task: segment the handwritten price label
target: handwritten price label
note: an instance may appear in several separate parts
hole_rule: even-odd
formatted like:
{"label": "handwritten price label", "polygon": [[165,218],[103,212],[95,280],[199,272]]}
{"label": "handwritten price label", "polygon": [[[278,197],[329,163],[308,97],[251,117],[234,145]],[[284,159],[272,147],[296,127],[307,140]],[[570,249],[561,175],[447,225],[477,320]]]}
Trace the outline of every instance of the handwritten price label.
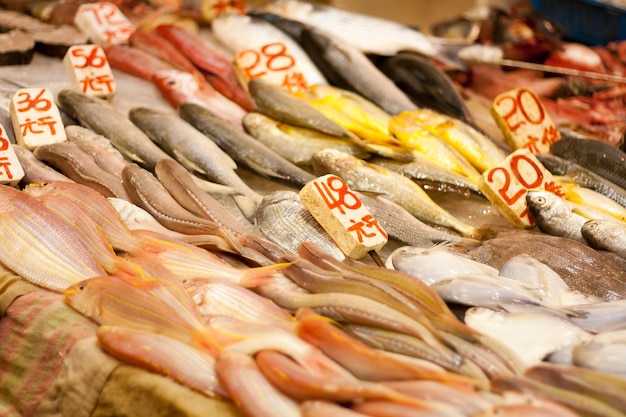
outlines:
{"label": "handwritten price label", "polygon": [[300,190],[299,195],[304,206],[310,211],[313,216],[333,239],[345,255],[354,259],[360,259],[373,250],[380,250],[388,242],[388,236],[369,211],[341,178],[331,173],[311,181]]}
{"label": "handwritten price label", "polygon": [[17,142],[21,145],[31,150],[41,145],[61,142],[66,140],[66,135],[59,111],[54,101],[53,95],[49,89],[43,88],[25,88],[17,91],[13,96],[10,103],[11,118],[15,133]]}
{"label": "handwritten price label", "polygon": [[6,134],[4,127],[0,124],[0,184],[8,184],[14,186],[18,184],[25,174],[17,156]]}
{"label": "handwritten price label", "polygon": [[108,99],[114,95],[116,87],[114,77],[103,49],[98,45],[75,45],[70,47],[65,55],[64,60],[65,65],[70,77],[73,89],[87,95]]}
{"label": "handwritten price label", "polygon": [[491,113],[496,122],[503,133],[509,145],[514,149],[527,149],[532,153],[549,153],[550,145],[561,137],[559,132],[540,100],[533,91],[527,88],[519,88],[503,93],[496,97],[492,105]]}
{"label": "handwritten price label", "polygon": [[220,15],[230,13],[241,14],[245,14],[245,0],[206,0],[201,3],[201,12],[202,16],[205,20],[209,21]]}
{"label": "handwritten price label", "polygon": [[91,41],[101,45],[112,44],[127,44],[129,36],[136,30],[133,25],[119,9],[116,5],[108,2],[82,4],[78,9],[74,18],[74,23],[78,28],[82,32],[89,37]]}
{"label": "handwritten price label", "polygon": [[308,83],[304,75],[298,67],[295,57],[289,53],[287,46],[281,42],[274,42],[250,49],[243,50],[236,55],[234,62],[236,70],[244,85],[247,85],[250,80],[256,78],[262,78],[281,86],[291,93],[305,91],[308,87]]}
{"label": "handwritten price label", "polygon": [[498,208],[511,222],[515,227],[526,228],[532,227],[534,223],[530,217],[526,201],[526,194],[529,189],[541,188],[559,195],[563,195],[562,190],[551,174],[528,149],[520,149],[512,153],[499,164],[484,172],[480,178],[479,187],[492,204]]}

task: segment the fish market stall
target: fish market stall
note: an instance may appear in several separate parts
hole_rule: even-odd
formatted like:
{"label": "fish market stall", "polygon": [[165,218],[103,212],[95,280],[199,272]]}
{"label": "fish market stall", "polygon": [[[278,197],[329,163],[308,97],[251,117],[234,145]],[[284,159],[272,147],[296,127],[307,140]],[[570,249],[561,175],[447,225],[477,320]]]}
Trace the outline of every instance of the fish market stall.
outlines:
{"label": "fish market stall", "polygon": [[[625,416],[626,211],[623,133],[620,40],[593,46],[569,41],[526,3],[498,7],[482,5],[420,31],[398,22],[348,11],[348,5],[278,0],[269,2],[60,2],[37,7],[15,0],[1,0],[0,27],[33,43],[2,54],[0,74],[0,304],[0,416],[141,416],[145,415],[294,416],[506,415]],[[568,54],[574,48],[601,58],[594,67],[585,66]]]}

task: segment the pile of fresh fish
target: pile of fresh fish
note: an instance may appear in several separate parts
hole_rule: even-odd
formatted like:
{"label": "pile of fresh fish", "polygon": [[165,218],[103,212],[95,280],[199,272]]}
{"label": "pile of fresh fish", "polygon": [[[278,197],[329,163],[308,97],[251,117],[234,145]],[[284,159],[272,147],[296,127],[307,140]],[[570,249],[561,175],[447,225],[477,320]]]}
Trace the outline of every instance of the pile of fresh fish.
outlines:
{"label": "pile of fresh fish", "polygon": [[[0,263],[36,285],[63,294],[68,305],[98,323],[97,339],[104,350],[124,362],[166,375],[202,394],[235,402],[247,416],[376,416],[573,415],[624,416],[626,379],[624,360],[626,297],[626,179],[623,156],[614,146],[608,151],[593,140],[565,138],[554,143],[550,155],[537,155],[564,188],[563,196],[530,189],[526,201],[538,228],[528,232],[485,220],[491,208],[478,187],[480,175],[506,157],[509,149],[479,130],[452,82],[432,62],[441,52],[431,38],[405,26],[297,1],[274,1],[265,9],[214,17],[208,38],[166,23],[135,31],[128,44],[104,47],[113,68],[150,81],[176,111],[168,113],[148,106],[132,107],[126,116],[112,103],[65,88],[58,93],[58,103],[68,118],[66,142],[29,149],[13,145],[26,174],[19,187],[0,186],[0,238],[13,243],[0,252]],[[392,238],[380,254],[386,265],[347,258],[299,199],[298,191],[317,176],[331,173],[341,177]],[[296,94],[260,77],[242,82],[231,59],[240,51],[274,42],[289,46],[308,85]],[[433,77],[411,81],[411,89],[402,81],[421,68]],[[477,215],[460,215],[473,201],[480,207]],[[370,59],[366,53],[392,56],[388,59]]]}

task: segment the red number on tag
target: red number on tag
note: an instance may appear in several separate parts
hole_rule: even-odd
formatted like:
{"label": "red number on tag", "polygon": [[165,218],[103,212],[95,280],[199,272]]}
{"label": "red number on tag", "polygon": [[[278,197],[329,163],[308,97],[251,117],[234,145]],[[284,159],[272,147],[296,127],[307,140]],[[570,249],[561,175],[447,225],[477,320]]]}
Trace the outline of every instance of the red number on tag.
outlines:
{"label": "red number on tag", "polygon": [[84,59],[84,64],[80,65],[75,65],[75,68],[83,68],[90,67],[99,68],[103,67],[106,63],[106,57],[98,55],[99,48],[92,48],[88,55],[83,48],[77,48],[72,51],[72,56]]}
{"label": "red number on tag", "polygon": [[38,111],[46,111],[51,108],[52,104],[49,99],[42,98],[42,96],[46,91],[42,89],[36,97],[33,100],[28,92],[22,92],[18,93],[18,97],[24,97],[24,99],[16,103],[20,105],[24,103],[24,107],[18,107],[18,111],[25,112],[34,109]]}
{"label": "red number on tag", "polygon": [[[339,177],[334,176],[327,178],[327,181],[322,183],[314,182],[314,184],[319,193],[323,198],[328,208],[331,209],[338,208],[341,214],[345,214],[344,207],[353,210],[358,209],[361,205],[361,201],[348,189],[348,185]],[[351,204],[346,201],[348,198],[352,199]]]}

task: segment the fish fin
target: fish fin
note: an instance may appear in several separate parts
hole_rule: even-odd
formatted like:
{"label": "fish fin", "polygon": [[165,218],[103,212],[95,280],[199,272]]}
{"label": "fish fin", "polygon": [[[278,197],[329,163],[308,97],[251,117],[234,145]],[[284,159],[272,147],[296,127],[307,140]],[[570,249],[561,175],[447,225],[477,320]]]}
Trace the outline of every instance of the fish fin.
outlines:
{"label": "fish fin", "polygon": [[199,174],[206,177],[207,174],[206,170],[199,166],[195,163],[187,158],[183,153],[176,149],[175,148],[172,152],[173,157],[182,165],[188,170],[195,174]]}
{"label": "fish fin", "polygon": [[275,280],[273,275],[280,273],[285,268],[291,265],[294,262],[283,262],[270,265],[251,268],[244,270],[243,277],[239,283],[239,285],[247,288],[251,288],[273,283]]}
{"label": "fish fin", "polygon": [[239,209],[244,216],[251,224],[255,223],[256,212],[260,201],[249,196],[243,195],[233,195],[232,197],[236,204]]}

